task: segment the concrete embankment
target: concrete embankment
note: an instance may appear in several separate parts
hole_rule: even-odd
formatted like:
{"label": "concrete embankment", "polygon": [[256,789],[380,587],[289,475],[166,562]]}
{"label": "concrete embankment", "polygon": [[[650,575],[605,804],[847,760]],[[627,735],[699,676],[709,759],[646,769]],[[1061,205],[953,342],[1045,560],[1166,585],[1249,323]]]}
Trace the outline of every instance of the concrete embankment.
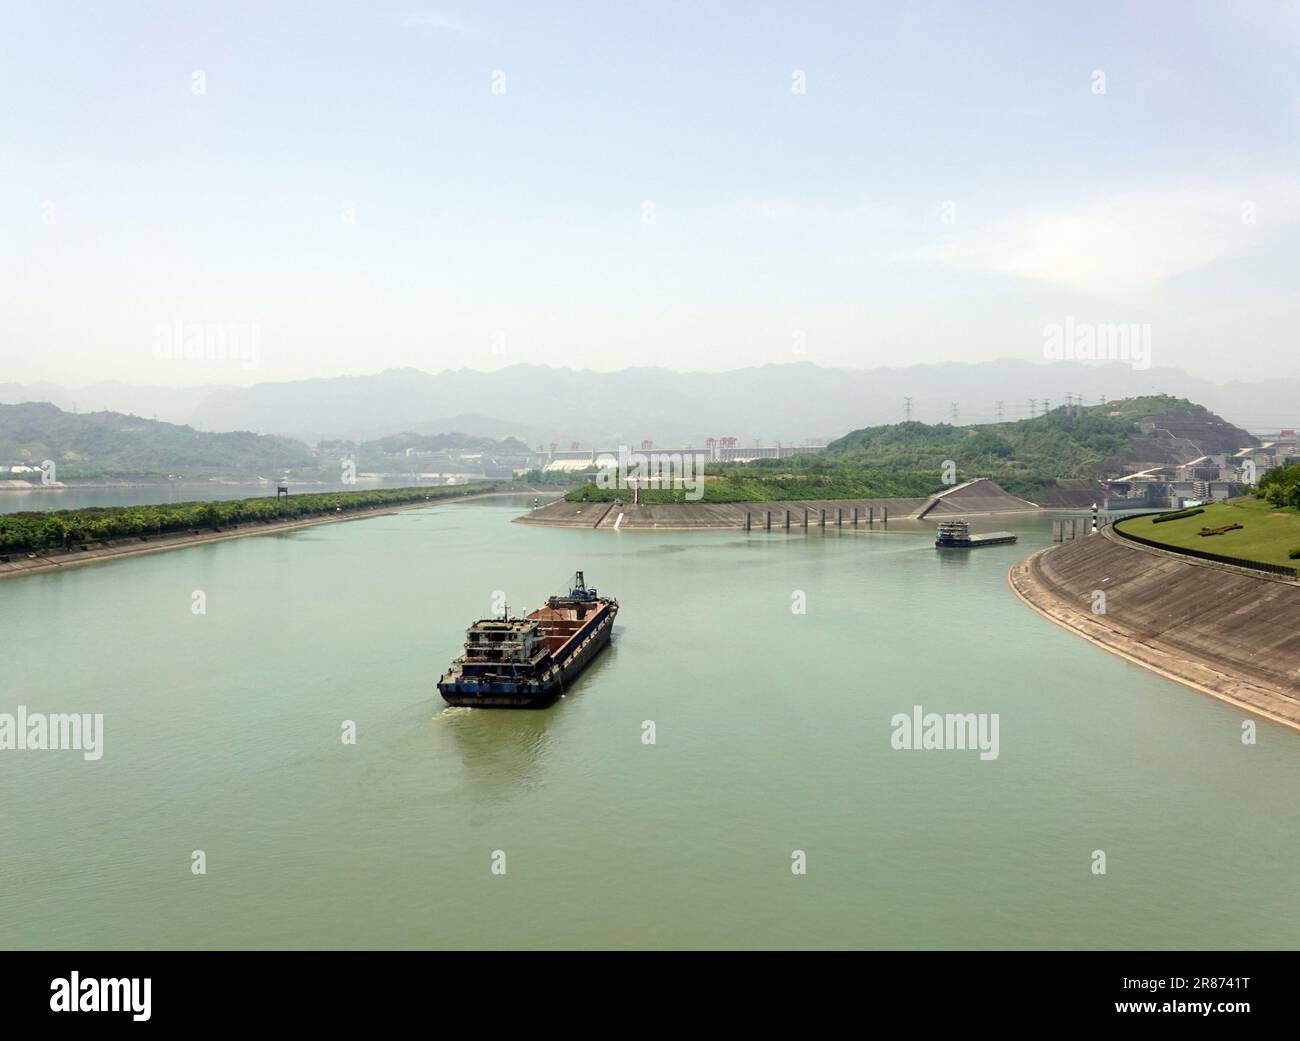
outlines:
{"label": "concrete embankment", "polygon": [[826,526],[851,526],[856,508],[859,527],[881,526],[886,516],[890,521],[913,520],[1035,511],[1038,506],[1011,495],[989,479],[978,479],[926,497],[841,500],[811,500],[716,503],[702,501],[667,504],[635,505],[628,501],[616,506],[606,502],[571,502],[560,499],[517,518],[518,522],[575,528],[679,530],[744,529],[748,513],[751,530],[765,530],[771,514],[771,530],[785,530],[788,511],[790,529],[803,529],[806,512],[808,527],[821,526],[824,510]]}
{"label": "concrete embankment", "polygon": [[258,522],[224,526],[220,529],[200,529],[196,533],[182,532],[151,536],[108,540],[71,550],[51,550],[34,553],[10,553],[8,562],[0,562],[0,578],[60,570],[104,561],[257,535],[285,533],[320,525],[358,520],[410,510],[425,509],[444,504],[502,496],[535,494],[536,490],[470,494],[314,516],[282,521]]}
{"label": "concrete embankment", "polygon": [[808,511],[810,526],[819,525],[822,509],[827,510],[827,525],[835,525],[838,510],[843,510],[844,524],[851,524],[854,506],[859,509],[859,526],[866,526],[871,516],[879,527],[887,510],[890,519],[901,520],[926,500],[922,499],[904,500],[838,500],[785,502],[717,503],[694,502],[673,504],[635,505],[629,502],[617,506],[604,502],[568,502],[563,500],[543,506],[518,518],[520,522],[562,527],[593,528],[628,530],[640,529],[677,530],[744,529],[747,511],[753,529],[763,529],[767,513],[771,512],[773,530],[784,527],[786,511],[791,511],[791,528],[803,526],[804,510]]}
{"label": "concrete embankment", "polygon": [[[1007,579],[1019,598],[1043,616],[1107,650],[1163,676],[1269,720],[1300,730],[1300,585],[1150,550],[1125,541],[1108,529],[1104,533],[1049,547],[1013,565]],[[1104,607],[1104,613],[1095,613],[1094,604]]]}

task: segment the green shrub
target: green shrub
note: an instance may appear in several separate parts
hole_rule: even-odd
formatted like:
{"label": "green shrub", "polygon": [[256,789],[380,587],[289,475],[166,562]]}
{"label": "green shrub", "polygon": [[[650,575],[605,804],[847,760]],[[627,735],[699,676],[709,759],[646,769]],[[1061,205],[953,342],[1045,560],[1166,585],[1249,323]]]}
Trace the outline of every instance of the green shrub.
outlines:
{"label": "green shrub", "polygon": [[1300,507],[1300,463],[1295,463],[1268,471],[1259,479],[1257,495],[1279,508],[1292,507]]}
{"label": "green shrub", "polygon": [[1193,517],[1204,512],[1204,508],[1194,508],[1165,514],[1158,515],[1153,519],[1152,523],[1157,523]]}

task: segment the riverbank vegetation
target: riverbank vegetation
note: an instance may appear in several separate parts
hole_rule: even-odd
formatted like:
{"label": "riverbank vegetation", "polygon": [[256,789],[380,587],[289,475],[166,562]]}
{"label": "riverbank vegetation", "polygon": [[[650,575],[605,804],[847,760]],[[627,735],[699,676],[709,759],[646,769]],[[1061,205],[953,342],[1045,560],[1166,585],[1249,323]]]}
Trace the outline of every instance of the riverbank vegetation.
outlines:
{"label": "riverbank vegetation", "polygon": [[0,554],[37,551],[121,538],[138,538],[203,529],[223,529],[227,526],[308,518],[323,515],[449,499],[511,488],[508,484],[487,483],[470,485],[365,490],[291,495],[285,498],[261,497],[222,501],[207,501],[0,514]]}

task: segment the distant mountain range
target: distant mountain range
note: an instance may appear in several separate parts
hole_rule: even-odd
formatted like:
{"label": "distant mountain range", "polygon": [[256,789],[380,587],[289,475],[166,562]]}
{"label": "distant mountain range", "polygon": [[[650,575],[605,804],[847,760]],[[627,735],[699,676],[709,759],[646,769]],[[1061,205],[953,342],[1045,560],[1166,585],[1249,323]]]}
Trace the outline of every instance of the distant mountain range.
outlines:
{"label": "distant mountain range", "polygon": [[[47,459],[55,461],[59,479],[167,477],[275,477],[286,473],[311,480],[348,458],[362,471],[385,474],[458,473],[506,476],[537,461],[526,443],[515,438],[496,439],[464,432],[424,434],[409,431],[365,441],[322,440],[313,448],[293,438],[242,431],[210,432],[115,412],[69,413],[47,403],[0,404],[0,466],[38,467]],[[938,459],[953,459],[973,473],[994,477],[1019,494],[1063,477],[1097,477],[1108,471],[1186,461],[1204,453],[1233,452],[1256,441],[1251,435],[1190,401],[1168,397],[1149,397],[1082,407],[1055,406],[1049,415],[997,424],[958,425],[909,422],[861,428],[828,445],[825,455],[802,458],[921,474],[936,467]]]}
{"label": "distant mountain range", "polygon": [[432,374],[414,369],[388,370],[372,375],[258,384],[246,387],[157,388],[108,383],[73,389],[49,384],[0,384],[0,402],[41,400],[81,411],[107,409],[188,424],[207,431],[244,430],[290,436],[312,445],[321,440],[372,440],[400,433],[436,434],[453,431],[496,439],[515,436],[530,445],[573,442],[608,447],[651,439],[659,446],[702,445],[707,437],[735,436],[744,443],[832,439],[862,427],[901,421],[909,398],[911,419],[927,422],[982,423],[1023,418],[1034,412],[1081,399],[1085,404],[1162,393],[1197,401],[1241,427],[1262,432],[1300,424],[1300,381],[1283,379],[1213,384],[1176,369],[1136,370],[1124,364],[1007,361],[952,363],[866,370],[823,368],[807,362],[749,368],[720,373],[681,373],[651,366],[606,373],[520,364],[492,372],[457,370]]}

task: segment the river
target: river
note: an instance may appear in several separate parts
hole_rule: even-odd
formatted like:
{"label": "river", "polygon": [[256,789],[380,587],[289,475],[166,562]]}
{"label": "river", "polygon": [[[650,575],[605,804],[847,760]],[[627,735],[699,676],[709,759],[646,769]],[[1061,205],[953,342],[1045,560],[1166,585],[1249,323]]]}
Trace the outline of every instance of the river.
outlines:
{"label": "river", "polygon": [[[0,582],[0,631],[6,636],[0,711],[103,713],[103,758],[87,762],[79,751],[0,750],[0,946],[64,948],[1075,947],[1293,947],[1299,944],[1300,735],[1260,722],[1257,745],[1243,745],[1240,713],[1108,655],[1042,619],[1015,600],[1003,578],[1011,562],[1050,540],[1047,516],[996,521],[1022,533],[1019,545],[937,554],[930,527],[871,532],[589,532],[513,524],[528,498],[480,500],[122,560]],[[518,610],[530,609],[578,570],[622,604],[614,643],[559,703],[539,712],[448,709],[432,686],[474,618],[488,613],[499,592]],[[892,749],[892,716],[923,711],[998,714],[999,752]],[[341,740],[346,720],[356,723],[356,744]]]}

